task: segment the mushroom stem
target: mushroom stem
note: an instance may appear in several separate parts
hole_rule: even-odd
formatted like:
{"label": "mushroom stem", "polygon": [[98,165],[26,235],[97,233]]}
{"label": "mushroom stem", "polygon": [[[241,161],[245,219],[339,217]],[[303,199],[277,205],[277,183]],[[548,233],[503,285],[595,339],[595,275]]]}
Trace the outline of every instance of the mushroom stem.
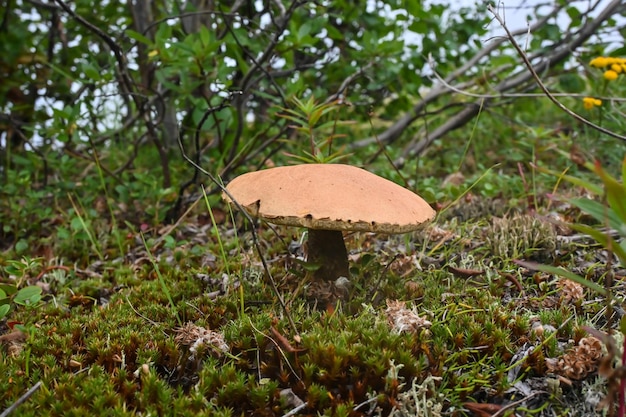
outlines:
{"label": "mushroom stem", "polygon": [[307,261],[321,266],[313,274],[314,279],[320,281],[334,281],[341,276],[349,278],[349,267],[346,247],[344,241],[342,231],[308,229],[308,248]]}

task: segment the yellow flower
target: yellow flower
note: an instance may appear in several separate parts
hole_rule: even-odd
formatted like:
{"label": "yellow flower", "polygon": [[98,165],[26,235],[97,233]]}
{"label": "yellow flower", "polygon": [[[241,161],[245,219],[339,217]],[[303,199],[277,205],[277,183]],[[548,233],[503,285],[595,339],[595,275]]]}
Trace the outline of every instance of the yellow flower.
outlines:
{"label": "yellow flower", "polygon": [[590,62],[590,66],[600,68],[606,67],[608,64],[608,59],[605,57],[596,57]]}
{"label": "yellow flower", "polygon": [[612,70],[618,74],[620,74],[622,71],[622,66],[619,64],[615,63],[611,65],[611,70]]}
{"label": "yellow flower", "polygon": [[604,78],[607,80],[612,81],[617,79],[618,77],[618,73],[613,70],[608,70],[604,72]]}
{"label": "yellow flower", "polygon": [[585,109],[589,110],[593,108],[594,106],[598,106],[598,107],[602,105],[602,101],[598,99],[596,99],[592,97],[587,97],[583,98],[583,105]]}
{"label": "yellow flower", "polygon": [[600,56],[595,58],[591,60],[589,64],[591,67],[602,68],[610,67],[619,73],[614,67],[617,66],[623,67],[626,63],[626,58],[604,57]]}

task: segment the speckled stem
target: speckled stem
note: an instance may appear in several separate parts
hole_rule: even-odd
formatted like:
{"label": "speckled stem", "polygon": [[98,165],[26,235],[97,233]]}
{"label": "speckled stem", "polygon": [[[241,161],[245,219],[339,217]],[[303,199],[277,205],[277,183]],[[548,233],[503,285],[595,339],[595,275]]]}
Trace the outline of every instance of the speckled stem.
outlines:
{"label": "speckled stem", "polygon": [[313,273],[313,278],[322,281],[334,281],[341,276],[349,278],[349,267],[346,247],[344,241],[342,231],[320,230],[308,229],[308,252],[307,261],[313,264],[319,264],[320,268]]}

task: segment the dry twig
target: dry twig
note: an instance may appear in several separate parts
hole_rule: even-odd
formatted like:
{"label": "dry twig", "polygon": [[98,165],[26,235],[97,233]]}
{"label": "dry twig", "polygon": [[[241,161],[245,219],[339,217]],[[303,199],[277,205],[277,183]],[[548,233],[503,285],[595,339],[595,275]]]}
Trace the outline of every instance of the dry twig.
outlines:
{"label": "dry twig", "polygon": [[14,403],[6,409],[1,413],[0,412],[0,417],[6,417],[10,415],[14,411],[18,408],[17,407],[26,401],[41,387],[42,383],[43,382],[39,381],[33,386]]}
{"label": "dry twig", "polygon": [[[279,290],[276,282],[272,275],[260,244],[258,235],[255,228],[251,227],[251,232],[255,249],[261,261],[262,265],[272,289],[280,304],[291,326],[295,336],[299,336],[299,332],[284,300]],[[248,214],[217,178],[198,164],[188,156],[179,137],[178,144],[183,158],[193,166],[197,170],[209,178],[230,200],[244,216],[248,220],[249,224],[254,225],[255,223],[251,216]]]}

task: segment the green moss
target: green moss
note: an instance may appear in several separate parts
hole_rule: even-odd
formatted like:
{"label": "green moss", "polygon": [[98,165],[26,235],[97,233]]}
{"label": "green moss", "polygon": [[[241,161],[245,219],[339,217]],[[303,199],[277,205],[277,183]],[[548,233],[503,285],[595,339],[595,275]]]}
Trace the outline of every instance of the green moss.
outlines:
{"label": "green moss", "polygon": [[[588,294],[585,302],[565,307],[554,301],[558,290],[551,277],[534,276],[511,262],[516,257],[550,259],[556,253],[554,232],[534,218],[507,217],[500,225],[484,216],[504,207],[493,202],[476,208],[461,224],[458,217],[437,225],[454,234],[450,240],[429,239],[429,233],[418,233],[397,238],[365,235],[347,236],[348,248],[359,258],[352,262],[349,296],[323,311],[306,298],[306,282],[300,281],[301,266],[286,259],[285,244],[293,230],[279,229],[277,235],[265,225],[259,226],[264,252],[296,328],[291,326],[249,245],[249,235],[244,230],[238,238],[230,238],[231,224],[220,226],[226,257],[206,255],[222,253],[213,231],[194,237],[181,234],[155,247],[160,236],[148,233],[148,246],[164,279],[161,283],[143,245],[127,243],[133,252],[126,258],[115,258],[115,241],[104,238],[101,242],[105,259],[91,268],[92,274],[82,272],[94,259],[83,243],[58,242],[59,257],[67,265],[78,263],[63,275],[44,274],[40,280],[50,285],[43,304],[34,308],[16,307],[10,318],[24,324],[30,336],[18,347],[0,346],[0,367],[7,377],[0,378],[0,409],[10,406],[31,386],[41,380],[44,386],[19,408],[19,415],[150,415],[273,416],[287,414],[293,407],[280,394],[287,387],[306,404],[303,415],[354,415],[377,407],[383,415],[395,408],[409,410],[417,391],[431,409],[460,410],[463,402],[505,397],[511,383],[507,373],[515,360],[520,367],[519,380],[545,376],[545,357],[555,357],[586,333],[580,328],[596,319],[604,306]],[[400,299],[433,324],[414,334],[393,332],[385,317],[386,299]],[[222,334],[229,349],[225,354],[209,346],[197,347],[176,342],[178,327],[189,322]],[[587,246],[579,256],[572,252],[560,259],[567,268],[580,259],[591,261],[583,271],[599,280],[603,260]],[[543,339],[532,332],[531,319],[558,329],[555,335],[544,334]],[[42,271],[46,263],[40,258],[25,275],[30,280]],[[463,277],[450,267],[482,271],[478,276]],[[410,259],[403,269],[393,265],[400,260]],[[367,406],[354,412],[354,406],[366,402]]]}

